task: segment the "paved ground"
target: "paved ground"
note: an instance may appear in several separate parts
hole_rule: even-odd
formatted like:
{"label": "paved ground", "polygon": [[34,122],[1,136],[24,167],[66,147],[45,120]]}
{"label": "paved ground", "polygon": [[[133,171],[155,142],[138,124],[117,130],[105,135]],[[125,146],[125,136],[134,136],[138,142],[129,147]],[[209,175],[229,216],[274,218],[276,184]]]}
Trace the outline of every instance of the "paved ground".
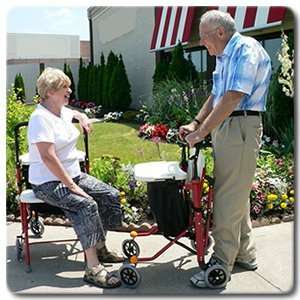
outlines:
{"label": "paved ground", "polygon": [[[32,245],[31,249],[32,259],[32,273],[25,273],[23,264],[18,262],[16,258],[15,243],[16,235],[20,233],[20,223],[7,223],[7,286],[12,293],[23,294],[94,294],[117,295],[174,295],[178,296],[189,295],[246,294],[285,294],[293,292],[295,271],[294,266],[294,222],[288,222],[279,224],[255,228],[254,231],[256,239],[259,268],[255,272],[245,271],[235,267],[230,281],[225,289],[219,290],[199,289],[194,287],[189,283],[189,279],[198,269],[195,255],[191,255],[188,251],[177,245],[173,245],[170,249],[154,261],[150,263],[141,263],[137,265],[142,281],[136,289],[131,289],[124,286],[110,290],[97,288],[87,284],[82,280],[84,265],[84,259],[79,244],[67,243],[49,243],[38,245]],[[169,241],[159,235],[145,237],[140,237],[135,240],[140,244],[141,256],[151,256]],[[72,227],[47,226],[42,240],[69,238],[74,238]],[[123,240],[129,238],[129,233],[108,232],[108,244],[111,248],[120,249]],[[107,265],[108,270],[118,270],[121,264]],[[182,239],[184,243],[189,244],[189,239]]]}

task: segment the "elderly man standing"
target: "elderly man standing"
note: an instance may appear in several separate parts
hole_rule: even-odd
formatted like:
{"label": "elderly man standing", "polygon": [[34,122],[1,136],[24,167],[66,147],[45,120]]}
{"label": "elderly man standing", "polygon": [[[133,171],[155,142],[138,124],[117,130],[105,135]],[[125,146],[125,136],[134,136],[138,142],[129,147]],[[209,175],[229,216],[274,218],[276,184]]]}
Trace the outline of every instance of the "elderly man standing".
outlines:
{"label": "elderly man standing", "polygon": [[215,241],[214,252],[205,268],[191,278],[191,282],[196,286],[202,288],[208,287],[205,279],[206,271],[209,267],[218,264],[225,268],[228,274],[227,279],[219,287],[225,287],[235,263],[248,270],[253,270],[257,268],[255,247],[252,234],[249,196],[256,168],[256,158],[259,148],[263,131],[262,124],[261,112],[265,111],[267,95],[271,74],[271,62],[269,56],[259,42],[252,38],[243,36],[236,31],[234,21],[230,15],[221,11],[211,10],[202,15],[199,26],[200,44],[206,47],[210,55],[216,55],[216,68],[213,74],[213,87],[209,97],[195,118],[191,123],[180,128],[180,135],[186,139],[190,146],[193,146],[211,133],[214,153],[215,173],[214,200],[213,213],[214,225],[212,234]]}

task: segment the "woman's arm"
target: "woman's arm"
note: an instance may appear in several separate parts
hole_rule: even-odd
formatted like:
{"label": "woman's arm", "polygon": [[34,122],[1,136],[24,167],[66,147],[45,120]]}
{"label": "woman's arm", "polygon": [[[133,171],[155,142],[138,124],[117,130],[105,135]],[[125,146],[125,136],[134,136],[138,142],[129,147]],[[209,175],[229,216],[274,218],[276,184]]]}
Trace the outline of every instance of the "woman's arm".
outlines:
{"label": "woman's arm", "polygon": [[76,110],[72,110],[73,112],[73,117],[79,121],[80,126],[86,130],[88,134],[89,133],[90,133],[92,129],[90,120],[89,119],[86,114],[80,112]]}
{"label": "woman's arm", "polygon": [[63,166],[58,158],[56,154],[54,145],[53,143],[43,142],[38,142],[40,143],[36,143],[36,145],[40,154],[41,158],[49,170],[65,185],[69,188],[71,192],[75,193],[84,197],[90,197],[87,193],[82,190],[73,180],[70,176],[65,170]]}

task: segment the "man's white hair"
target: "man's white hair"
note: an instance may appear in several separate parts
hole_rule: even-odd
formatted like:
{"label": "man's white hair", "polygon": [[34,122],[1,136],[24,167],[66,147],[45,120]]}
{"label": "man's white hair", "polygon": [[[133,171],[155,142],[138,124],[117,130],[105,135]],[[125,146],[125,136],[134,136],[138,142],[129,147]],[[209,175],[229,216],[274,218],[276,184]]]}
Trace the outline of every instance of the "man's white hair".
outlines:
{"label": "man's white hair", "polygon": [[225,32],[229,34],[234,34],[236,31],[235,23],[234,20],[229,13],[227,13],[217,10],[209,10],[201,16],[200,21],[200,25],[203,24],[213,25],[216,27],[220,26],[224,27]]}

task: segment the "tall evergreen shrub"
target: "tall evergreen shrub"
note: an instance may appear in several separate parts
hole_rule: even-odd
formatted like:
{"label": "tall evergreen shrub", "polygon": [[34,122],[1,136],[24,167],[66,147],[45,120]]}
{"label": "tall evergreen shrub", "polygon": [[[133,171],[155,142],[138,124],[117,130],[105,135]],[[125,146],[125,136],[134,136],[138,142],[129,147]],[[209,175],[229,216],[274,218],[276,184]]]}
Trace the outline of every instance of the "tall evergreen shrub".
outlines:
{"label": "tall evergreen shrub", "polygon": [[71,96],[70,94],[70,99],[74,99],[76,98],[75,89],[75,85],[72,73],[70,66],[71,65],[69,65],[65,63],[64,64],[64,72],[70,79],[71,83],[70,87],[72,91]]}
{"label": "tall evergreen shrub", "polygon": [[24,104],[26,97],[25,92],[25,88],[23,78],[21,74],[22,73],[17,73],[19,74],[16,74],[14,82],[14,90],[16,94],[18,100],[22,101]]}

